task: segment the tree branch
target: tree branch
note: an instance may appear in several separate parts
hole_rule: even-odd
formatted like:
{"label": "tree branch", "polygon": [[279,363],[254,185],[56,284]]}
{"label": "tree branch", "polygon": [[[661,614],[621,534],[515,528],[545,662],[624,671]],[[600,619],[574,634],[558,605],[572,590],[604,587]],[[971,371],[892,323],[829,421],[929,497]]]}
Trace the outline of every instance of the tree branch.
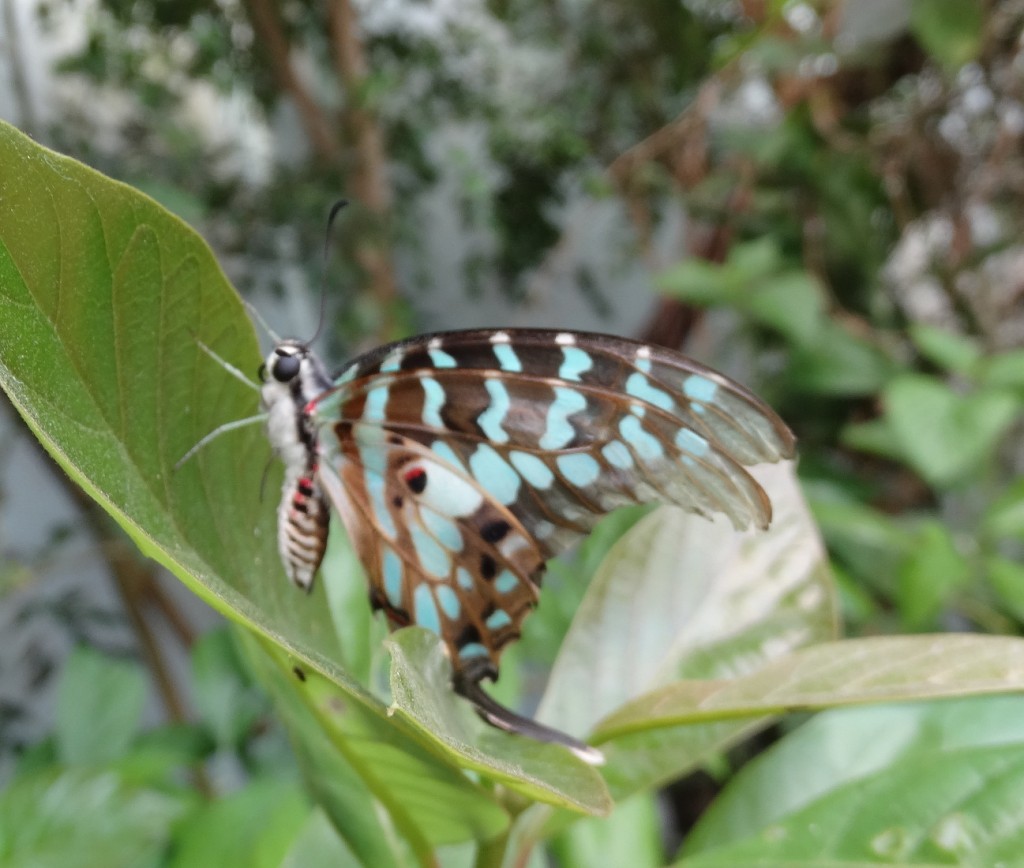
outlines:
{"label": "tree branch", "polygon": [[364,48],[359,36],[357,19],[350,0],[330,0],[328,8],[332,51],[335,67],[346,94],[344,124],[353,152],[353,169],[350,176],[352,192],[361,205],[374,216],[377,230],[361,242],[356,252],[357,260],[368,276],[371,292],[382,306],[389,306],[398,296],[397,285],[387,240],[387,225],[392,203],[383,132],[376,116],[366,104],[364,94],[368,71]]}
{"label": "tree branch", "polygon": [[274,4],[268,0],[243,0],[258,41],[266,53],[271,70],[279,88],[295,102],[303,127],[318,162],[328,164],[338,161],[339,143],[331,124],[295,71],[290,55],[290,44]]}

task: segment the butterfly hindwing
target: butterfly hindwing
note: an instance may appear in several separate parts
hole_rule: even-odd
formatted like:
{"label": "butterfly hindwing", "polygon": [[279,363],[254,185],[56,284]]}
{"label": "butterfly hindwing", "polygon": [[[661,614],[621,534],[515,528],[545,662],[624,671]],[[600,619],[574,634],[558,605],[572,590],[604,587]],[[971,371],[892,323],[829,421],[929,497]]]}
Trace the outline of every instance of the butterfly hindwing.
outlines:
{"label": "butterfly hindwing", "polygon": [[665,501],[707,516],[724,512],[737,527],[768,526],[771,503],[744,467],[793,455],[793,435],[768,407],[738,384],[675,353],[608,336],[533,330],[456,332],[419,338],[380,348],[355,361],[315,403],[314,418],[322,455],[322,484],[344,520],[371,577],[374,600],[397,623],[417,622],[436,630],[447,643],[457,670],[470,666],[480,669],[481,647],[495,675],[502,647],[518,635],[520,622],[535,601],[543,563],[590,530],[602,514],[627,503]]}
{"label": "butterfly hindwing", "polygon": [[487,675],[494,677],[502,648],[518,637],[521,620],[536,603],[545,556],[510,510],[496,502],[470,474],[441,458],[424,445],[392,433],[382,439],[380,428],[356,422],[340,442],[339,474],[321,473],[321,478],[350,535],[370,580],[372,605],[384,611],[393,627],[416,623],[444,637],[457,670],[473,673],[473,681]]}

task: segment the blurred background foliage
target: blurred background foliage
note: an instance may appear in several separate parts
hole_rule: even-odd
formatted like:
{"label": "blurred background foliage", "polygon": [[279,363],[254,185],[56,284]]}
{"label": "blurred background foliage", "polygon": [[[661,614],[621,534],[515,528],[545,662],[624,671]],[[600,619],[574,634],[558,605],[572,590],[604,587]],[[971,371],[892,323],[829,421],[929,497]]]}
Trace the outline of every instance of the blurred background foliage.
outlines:
{"label": "blurred background foliage", "polygon": [[[417,330],[487,324],[556,324],[625,333],[677,347],[738,376],[778,409],[800,438],[800,475],[829,548],[849,635],[953,629],[1019,635],[1024,627],[1024,245],[1024,3],[1019,0],[820,0],[525,0],[287,0],[4,0],[4,116],[38,139],[144,191],[197,227],[232,277],[300,333],[309,333],[319,285],[324,213],[339,194],[351,199],[329,268],[333,358]],[[287,806],[303,799],[280,732],[222,633],[196,640],[197,623],[80,497],[32,553],[19,550],[14,530],[4,533],[4,624],[15,631],[35,622],[108,656],[80,650],[65,664],[31,642],[6,643],[0,733],[7,772],[18,756],[18,788],[38,787],[49,757],[91,757],[136,768],[139,781],[166,774],[179,759],[212,758],[260,785],[241,790],[253,811],[274,803],[282,818],[259,835],[295,841]],[[134,852],[102,864],[146,864],[147,831],[186,814],[191,800],[217,789],[204,773],[149,804],[82,774],[66,784],[76,805],[91,787],[136,812]],[[76,537],[98,547],[117,590],[99,603],[73,584],[41,596],[31,590]],[[714,786],[706,776],[674,789],[668,840],[677,840]],[[135,740],[144,691],[137,670],[109,655],[142,659],[158,685],[164,723]],[[94,733],[74,732],[75,710],[91,700],[123,717]],[[55,696],[55,731],[41,742],[32,721],[39,694]],[[166,646],[190,648],[194,671],[183,693]],[[95,667],[86,696],[71,697],[73,667]],[[8,470],[3,495],[8,516],[25,495]],[[312,853],[324,832],[322,816],[301,831]],[[551,623],[564,624],[572,604],[551,602]]]}

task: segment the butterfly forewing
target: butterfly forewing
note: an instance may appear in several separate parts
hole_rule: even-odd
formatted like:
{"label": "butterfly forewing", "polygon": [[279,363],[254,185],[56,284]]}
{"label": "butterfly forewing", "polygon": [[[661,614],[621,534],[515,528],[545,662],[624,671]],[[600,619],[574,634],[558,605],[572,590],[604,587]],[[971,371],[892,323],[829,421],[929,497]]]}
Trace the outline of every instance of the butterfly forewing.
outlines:
{"label": "butterfly forewing", "polygon": [[415,622],[438,632],[448,645],[457,672],[496,676],[501,649],[519,634],[521,620],[535,603],[544,562],[591,529],[601,515],[623,504],[662,500],[704,515],[726,514],[737,527],[766,526],[771,518],[768,498],[744,467],[793,455],[793,435],[770,409],[740,385],[675,353],[608,336],[535,330],[456,332],[423,337],[380,348],[353,362],[312,407],[321,450],[320,480],[343,519],[371,579],[373,600],[395,624]]}

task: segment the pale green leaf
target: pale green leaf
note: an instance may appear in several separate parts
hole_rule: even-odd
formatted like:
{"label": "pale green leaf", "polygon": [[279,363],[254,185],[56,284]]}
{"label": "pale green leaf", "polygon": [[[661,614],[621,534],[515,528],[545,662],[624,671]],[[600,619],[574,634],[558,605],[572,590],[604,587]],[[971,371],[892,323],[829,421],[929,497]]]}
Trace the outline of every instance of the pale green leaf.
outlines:
{"label": "pale green leaf", "polygon": [[847,640],[804,648],[751,674],[727,681],[682,681],[651,692],[606,718],[599,726],[594,739],[599,743],[623,733],[690,723],[777,714],[798,709],[806,710],[878,702],[1006,693],[1024,690],[1024,639],[976,634],[940,634]]}

